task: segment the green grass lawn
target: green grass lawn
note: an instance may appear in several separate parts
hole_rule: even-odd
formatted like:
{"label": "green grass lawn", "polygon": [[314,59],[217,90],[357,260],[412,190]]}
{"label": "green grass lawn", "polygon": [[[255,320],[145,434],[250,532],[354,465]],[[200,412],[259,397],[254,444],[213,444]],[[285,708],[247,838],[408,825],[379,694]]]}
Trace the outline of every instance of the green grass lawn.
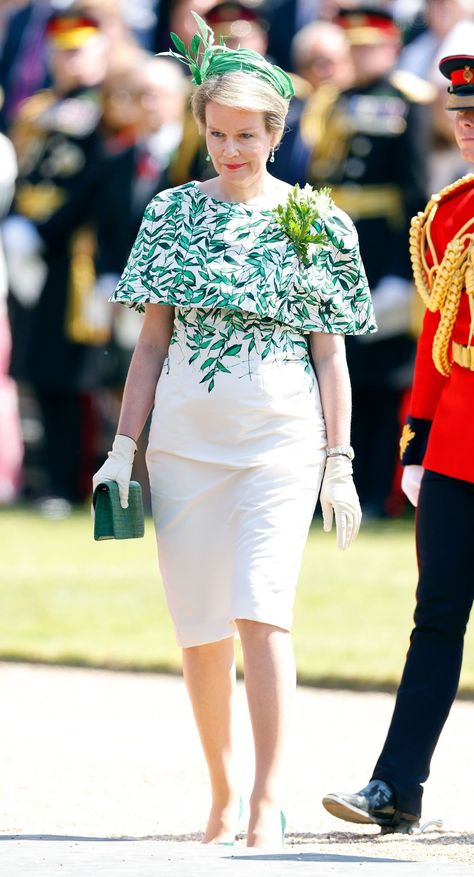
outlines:
{"label": "green grass lawn", "polygon": [[[0,659],[41,661],[144,670],[178,670],[181,657],[168,616],[158,572],[152,522],[147,519],[145,540],[94,543],[90,518],[86,512],[60,522],[44,521],[31,510],[0,511]],[[412,522],[398,521],[365,527],[347,554],[337,550],[334,534],[325,535],[317,522],[310,535],[303,562],[296,605],[294,635],[299,677],[302,682],[353,687],[392,688],[398,680],[410,633],[416,575]],[[467,639],[462,685],[464,692],[474,693],[474,647],[471,636]]]}

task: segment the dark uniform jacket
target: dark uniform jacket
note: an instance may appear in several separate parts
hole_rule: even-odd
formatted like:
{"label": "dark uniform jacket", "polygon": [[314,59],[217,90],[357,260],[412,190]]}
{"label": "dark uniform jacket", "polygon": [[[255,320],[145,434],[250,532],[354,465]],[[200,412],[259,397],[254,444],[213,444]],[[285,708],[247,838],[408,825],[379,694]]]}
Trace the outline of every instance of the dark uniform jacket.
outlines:
{"label": "dark uniform jacket", "polygon": [[89,90],[80,90],[59,99],[49,90],[40,93],[25,103],[12,134],[19,157],[19,174],[16,197],[12,212],[31,221],[43,240],[43,257],[47,267],[47,276],[38,302],[30,310],[12,302],[13,353],[11,370],[14,377],[45,389],[89,389],[101,383],[102,345],[107,339],[108,331],[87,320],[87,303],[95,285],[98,251],[96,230],[100,220],[107,166],[98,129],[101,114],[97,94]]}
{"label": "dark uniform jacket", "polygon": [[295,95],[291,100],[285,124],[285,133],[275,153],[275,162],[267,166],[271,174],[280,179],[292,185],[298,184],[302,187],[308,182],[307,177],[308,162],[311,150],[303,135],[301,128],[301,121],[305,111],[306,103],[305,97]]}
{"label": "dark uniform jacket", "polygon": [[[100,268],[103,273],[115,273],[121,275],[138,232],[146,206],[155,195],[168,185],[167,166],[161,166],[142,142],[131,142],[121,148],[110,138],[105,144],[105,153],[107,160],[107,178],[104,188],[104,206],[102,212],[99,232],[100,246]],[[111,249],[109,241],[115,232],[115,247]]]}
{"label": "dark uniform jacket", "polygon": [[[388,79],[383,78],[364,88],[357,87],[338,93],[333,86],[323,86],[318,92],[317,99],[304,122],[305,128],[314,145],[308,169],[309,181],[315,186],[331,185],[334,201],[352,217],[358,231],[361,251],[377,313],[377,286],[383,277],[397,277],[408,281],[411,276],[408,249],[408,232],[411,216],[423,207],[426,200],[426,108],[410,100]],[[408,328],[389,337],[382,335],[383,324],[380,320],[381,334],[368,344],[358,339],[348,339],[348,356],[352,379],[355,384],[400,387],[408,384],[414,347]]]}
{"label": "dark uniform jacket", "polygon": [[[132,142],[119,148],[116,140],[109,139],[105,145],[108,166],[106,182],[103,188],[102,208],[98,232],[99,254],[98,267],[102,275],[115,275],[117,283],[124,268],[139,230],[146,206],[156,194],[169,186],[166,166],[161,166],[142,142]],[[133,335],[124,342],[114,320],[113,333],[107,352],[108,367],[107,380],[112,384],[122,386],[126,377],[132,352]],[[135,313],[124,314],[124,308],[119,308],[121,321],[127,320],[137,322]],[[113,306],[109,303],[110,312],[113,317]]]}

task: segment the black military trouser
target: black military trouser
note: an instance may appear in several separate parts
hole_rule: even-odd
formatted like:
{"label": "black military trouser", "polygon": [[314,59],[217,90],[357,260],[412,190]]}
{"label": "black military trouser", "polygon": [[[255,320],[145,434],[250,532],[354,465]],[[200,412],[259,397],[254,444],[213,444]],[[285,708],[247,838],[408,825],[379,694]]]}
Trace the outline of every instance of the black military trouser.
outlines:
{"label": "black military trouser", "polygon": [[457,691],[462,661],[464,635],[474,596],[474,484],[426,471],[422,481],[417,513],[416,534],[419,571],[419,581],[416,595],[415,624],[388,734],[373,774],[374,779],[385,780],[395,789],[397,807],[401,812],[417,816],[421,815],[422,785],[428,777],[433,753]]}

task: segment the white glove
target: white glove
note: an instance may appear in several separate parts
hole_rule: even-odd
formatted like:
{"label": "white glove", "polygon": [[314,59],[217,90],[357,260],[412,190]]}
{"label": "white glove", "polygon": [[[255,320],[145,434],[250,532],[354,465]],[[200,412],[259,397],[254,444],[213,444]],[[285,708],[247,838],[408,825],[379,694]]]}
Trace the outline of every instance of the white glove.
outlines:
{"label": "white glove", "polygon": [[27,258],[40,252],[43,248],[43,241],[34,224],[24,216],[13,214],[3,221],[2,226],[2,234],[5,246],[8,250],[16,252]]}
{"label": "white glove", "polygon": [[122,305],[116,305],[117,309],[114,314],[114,337],[116,342],[120,348],[126,351],[133,351],[136,345],[141,330],[143,325],[143,316],[136,311]]}
{"label": "white glove", "polygon": [[335,514],[338,546],[341,550],[347,549],[358,533],[361,519],[361,509],[357,493],[353,482],[351,461],[346,457],[341,455],[327,458],[326,465],[320,495],[320,500],[323,517],[323,527],[325,532],[331,532],[333,521],[333,514]]}
{"label": "white glove", "polygon": [[2,233],[10,290],[24,307],[33,307],[39,298],[47,276],[47,267],[42,257],[43,247],[43,241],[34,224],[24,217],[17,215],[13,215],[4,220],[2,227]]}
{"label": "white glove", "polygon": [[108,458],[102,466],[93,477],[93,490],[104,480],[114,481],[118,484],[121,508],[128,508],[128,500],[129,486],[134,458],[137,448],[135,441],[128,436],[120,435],[116,435],[113,443],[112,450],[108,452]]}
{"label": "white glove", "polygon": [[401,488],[413,506],[417,508],[421,482],[424,472],[424,467],[420,465],[412,464],[404,467],[401,482]]}
{"label": "white glove", "polygon": [[109,300],[116,288],[120,279],[120,275],[112,273],[105,273],[99,275],[96,280],[95,289],[95,294],[107,301]]}

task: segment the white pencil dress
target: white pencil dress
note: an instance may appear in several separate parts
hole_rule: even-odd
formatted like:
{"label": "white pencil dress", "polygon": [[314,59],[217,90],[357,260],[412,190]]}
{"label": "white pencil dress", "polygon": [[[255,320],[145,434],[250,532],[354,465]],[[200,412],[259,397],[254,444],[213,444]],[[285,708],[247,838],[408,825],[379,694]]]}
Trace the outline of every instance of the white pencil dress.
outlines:
{"label": "white pencil dress", "polygon": [[308,332],[363,333],[375,330],[371,301],[352,222],[336,207],[316,228],[326,233],[327,243],[312,249],[311,258],[304,266],[270,210],[211,198],[194,182],[158,194],[147,208],[137,240],[113,299],[141,310],[146,302],[175,306],[175,323],[168,354],[157,386],[147,456],[160,566],[169,607],[180,646],[187,647],[220,640],[235,634],[235,619],[250,619],[290,630],[295,590],[303,550],[321,483],[325,460],[326,436],[318,387],[308,352]]}

